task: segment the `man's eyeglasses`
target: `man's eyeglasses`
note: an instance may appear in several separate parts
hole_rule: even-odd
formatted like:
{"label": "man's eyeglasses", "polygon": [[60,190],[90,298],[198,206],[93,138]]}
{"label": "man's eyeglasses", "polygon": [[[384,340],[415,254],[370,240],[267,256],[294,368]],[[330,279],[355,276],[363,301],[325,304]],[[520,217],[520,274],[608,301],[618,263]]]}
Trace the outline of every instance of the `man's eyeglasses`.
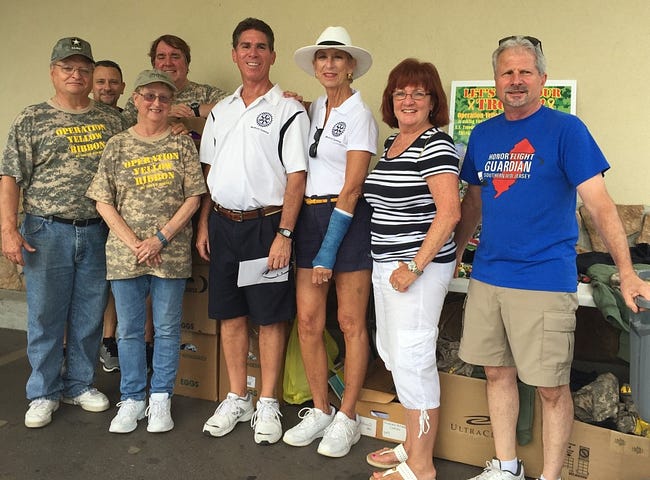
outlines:
{"label": "man's eyeglasses", "polygon": [[423,100],[426,96],[430,95],[430,93],[423,91],[418,90],[411,93],[408,93],[402,90],[397,90],[392,93],[392,98],[398,101],[403,101],[409,96],[415,101],[419,101]]}
{"label": "man's eyeglasses", "polygon": [[168,104],[172,102],[172,98],[171,96],[163,95],[158,95],[148,92],[147,93],[135,92],[139,95],[143,97],[145,101],[150,102],[154,102],[157,98],[161,104]]}
{"label": "man's eyeglasses", "polygon": [[506,37],[505,37],[499,40],[498,44],[499,46],[503,44],[505,42],[509,40],[513,40],[519,37],[523,38],[529,41],[534,47],[538,47],[539,46],[540,51],[543,53],[541,40],[537,39],[536,37],[528,36],[519,36],[514,35]]}
{"label": "man's eyeglasses", "polygon": [[68,76],[72,75],[76,72],[78,72],[80,76],[87,77],[91,76],[93,72],[93,68],[81,67],[75,67],[63,64],[58,64],[58,62],[55,66],[59,67],[64,74]]}
{"label": "man's eyeglasses", "polygon": [[317,128],[314,135],[314,141],[310,147],[309,148],[309,156],[313,158],[315,158],[317,154],[318,145],[322,134],[323,133],[324,127],[322,128]]}

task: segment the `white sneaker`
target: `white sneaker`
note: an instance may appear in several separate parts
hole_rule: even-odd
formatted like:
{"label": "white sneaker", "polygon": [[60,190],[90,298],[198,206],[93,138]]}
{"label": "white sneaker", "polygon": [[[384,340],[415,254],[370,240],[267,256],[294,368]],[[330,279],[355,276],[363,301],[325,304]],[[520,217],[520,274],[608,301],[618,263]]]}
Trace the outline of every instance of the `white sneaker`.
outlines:
{"label": "white sneaker", "polygon": [[129,433],[136,429],[138,421],[144,418],[145,414],[145,401],[141,400],[127,399],[116,404],[119,408],[117,415],[112,420],[109,428],[109,432],[114,433]]}
{"label": "white sneaker", "polygon": [[282,428],[280,418],[282,415],[279,410],[279,404],[277,400],[272,398],[265,398],[261,397],[257,404],[257,408],[251,420],[251,425],[254,430],[254,439],[257,444],[273,444],[279,441],[282,436]]}
{"label": "white sneaker", "polygon": [[28,410],[26,413],[24,422],[26,427],[31,428],[38,428],[43,427],[51,423],[52,417],[52,413],[56,411],[59,407],[59,400],[50,400],[43,398],[39,398],[30,402]]}
{"label": "white sneaker", "polygon": [[109,400],[105,395],[94,388],[90,388],[89,390],[75,397],[64,397],[60,400],[64,403],[72,405],[79,405],[84,410],[92,412],[101,412],[107,410],[110,406]]}
{"label": "white sneaker", "polygon": [[230,391],[225,399],[219,405],[212,416],[206,421],[203,427],[203,432],[215,437],[221,437],[232,431],[238,422],[247,422],[253,417],[253,406],[250,394],[247,394],[245,398],[242,398]]}
{"label": "white sneaker", "polygon": [[501,470],[499,460],[495,458],[486,462],[486,467],[482,473],[468,480],[525,480],[523,465],[521,461],[518,461],[518,470],[516,474],[510,472],[505,470]]}
{"label": "white sneaker", "polygon": [[292,446],[300,447],[309,445],[317,438],[323,437],[326,427],[331,424],[334,419],[335,413],[334,407],[330,407],[330,413],[328,414],[317,408],[304,408],[299,411],[298,417],[302,419],[301,422],[285,432],[283,438],[284,442]]}
{"label": "white sneaker", "polygon": [[330,457],[342,457],[349,453],[351,447],[359,441],[360,437],[360,421],[357,415],[354,420],[350,419],[347,415],[339,411],[336,415],[333,421],[327,428],[317,450],[319,454]]}
{"label": "white sneaker", "polygon": [[173,429],[174,423],[171,414],[171,399],[167,393],[152,393],[149,400],[149,404],[144,414],[148,417],[148,422],[147,431],[153,433],[160,433],[169,431]]}

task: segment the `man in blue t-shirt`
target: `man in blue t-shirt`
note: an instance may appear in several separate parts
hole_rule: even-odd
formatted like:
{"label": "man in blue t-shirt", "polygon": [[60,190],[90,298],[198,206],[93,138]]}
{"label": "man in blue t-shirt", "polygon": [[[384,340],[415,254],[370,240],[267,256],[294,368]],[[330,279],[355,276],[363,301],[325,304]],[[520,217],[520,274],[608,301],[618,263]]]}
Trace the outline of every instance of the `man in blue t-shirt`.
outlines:
{"label": "man in blue t-shirt", "polygon": [[636,312],[634,297],[640,295],[650,299],[650,286],[641,280],[633,270],[626,237],[614,204],[606,190],[603,174],[610,166],[586,127],[577,117],[542,106],[540,98],[547,76],[541,42],[533,37],[513,36],[501,40],[493,55],[493,68],[497,95],[504,105],[504,113],[476,126],[472,132],[460,177],[470,185],[462,203],[462,217],[455,234],[459,261],[466,244],[481,219],[482,225],[480,244],[475,255],[464,318],[464,326],[459,355],[467,363],[485,366],[488,402],[497,456],[475,480],[524,480],[524,471],[516,453],[516,426],[519,407],[517,379],[537,387],[542,402],[544,450],[544,464],[541,479],[559,480],[573,419],[573,405],[568,383],[573,354],[577,284],[576,251],[578,232],[575,216],[577,191],[594,220],[620,272],[622,293],[628,306]]}

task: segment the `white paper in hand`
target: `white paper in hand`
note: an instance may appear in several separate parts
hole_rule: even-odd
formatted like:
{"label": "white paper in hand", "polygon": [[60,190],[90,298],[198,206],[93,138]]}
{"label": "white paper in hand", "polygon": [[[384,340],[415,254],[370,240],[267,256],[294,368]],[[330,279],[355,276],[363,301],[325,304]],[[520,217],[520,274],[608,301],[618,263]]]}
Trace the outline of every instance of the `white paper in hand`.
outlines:
{"label": "white paper in hand", "polygon": [[237,283],[238,287],[267,283],[275,283],[288,281],[289,275],[289,265],[279,269],[269,270],[268,265],[268,257],[239,262],[239,271]]}

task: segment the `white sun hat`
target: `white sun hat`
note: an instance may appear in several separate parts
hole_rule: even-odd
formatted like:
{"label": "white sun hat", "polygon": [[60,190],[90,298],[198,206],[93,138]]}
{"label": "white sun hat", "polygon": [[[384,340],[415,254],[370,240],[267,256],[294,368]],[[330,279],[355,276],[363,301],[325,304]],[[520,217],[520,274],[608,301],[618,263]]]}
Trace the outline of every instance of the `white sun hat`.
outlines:
{"label": "white sun hat", "polygon": [[372,56],[367,50],[352,45],[351,37],[345,28],[341,26],[328,26],[321,34],[316,41],[316,45],[305,46],[295,51],[294,55],[294,59],[297,65],[308,74],[314,75],[313,60],[316,51],[328,48],[333,48],[347,52],[356,60],[356,66],[353,72],[353,78],[358,78],[367,72],[372,64]]}

